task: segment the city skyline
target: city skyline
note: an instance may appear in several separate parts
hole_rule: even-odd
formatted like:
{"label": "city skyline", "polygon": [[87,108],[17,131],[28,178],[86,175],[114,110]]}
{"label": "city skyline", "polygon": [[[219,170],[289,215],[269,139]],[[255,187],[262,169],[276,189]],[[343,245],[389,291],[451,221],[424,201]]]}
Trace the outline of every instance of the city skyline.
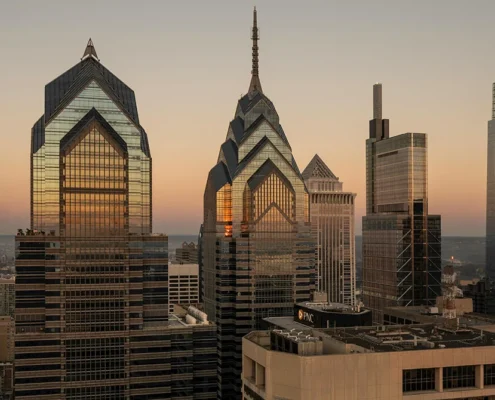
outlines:
{"label": "city skyline", "polygon": [[[495,61],[488,51],[493,31],[490,18],[495,8],[490,2],[478,2],[476,9],[460,2],[417,3],[415,7],[383,2],[373,5],[362,3],[360,7],[314,2],[311,7],[302,8],[293,2],[261,2],[257,4],[265,23],[261,32],[264,82],[284,121],[294,153],[300,165],[306,165],[316,152],[339,172],[340,179],[356,193],[356,233],[361,234],[360,220],[365,211],[365,146],[371,99],[368,87],[380,80],[386,87],[386,114],[392,121],[391,136],[410,130],[429,133],[429,206],[431,213],[442,213],[444,235],[485,235],[486,173],[486,124],[491,114],[491,86],[495,78],[489,68]],[[3,194],[0,198],[0,234],[14,234],[17,228],[29,225],[29,158],[26,152],[31,125],[43,103],[42,92],[30,93],[30,87],[43,87],[48,79],[69,68],[81,54],[88,39],[92,37],[103,63],[111,69],[122,66],[120,75],[140,94],[141,118],[149,134],[150,146],[166,155],[154,164],[153,198],[155,231],[196,234],[201,221],[205,175],[218,154],[217,144],[225,135],[225,121],[232,117],[231,99],[239,98],[249,73],[249,53],[245,52],[251,4],[236,5],[221,1],[209,5],[197,4],[194,14],[181,4],[171,7],[152,5],[141,10],[135,26],[127,31],[125,26],[135,11],[133,4],[115,21],[108,20],[112,7],[106,4],[96,16],[91,5],[74,5],[74,17],[60,19],[55,1],[39,11],[40,21],[36,29],[29,29],[33,22],[19,5],[9,3],[2,12],[2,24],[7,32],[0,40],[11,61],[0,66],[4,93],[0,104],[6,115],[0,166]],[[324,140],[329,144],[318,149],[312,144]],[[93,22],[88,29],[87,18],[90,14]],[[181,163],[184,167],[179,170],[171,168]],[[34,60],[37,73],[31,73]],[[65,32],[69,23],[75,28]],[[188,118],[195,109],[195,119]]]}

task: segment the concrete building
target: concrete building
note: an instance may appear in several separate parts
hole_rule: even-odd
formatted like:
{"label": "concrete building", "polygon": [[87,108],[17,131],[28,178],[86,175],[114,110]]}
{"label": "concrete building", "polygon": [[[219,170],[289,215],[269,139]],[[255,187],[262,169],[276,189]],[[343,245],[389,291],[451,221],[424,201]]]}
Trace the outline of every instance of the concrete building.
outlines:
{"label": "concrete building", "polygon": [[4,316],[8,315],[12,317],[14,316],[15,304],[15,276],[11,275],[2,275],[0,278],[0,316]]}
{"label": "concrete building", "polygon": [[331,303],[341,303],[354,306],[356,302],[356,273],[354,215],[356,194],[343,191],[343,185],[321,158],[316,154],[302,173],[310,198],[310,216],[312,233],[316,241],[316,262],[317,278],[316,285],[317,291],[327,292],[327,301]]}
{"label": "concrete building", "polygon": [[457,399],[486,400],[495,398],[495,334],[474,329],[464,329],[454,330],[431,324],[410,326],[384,326],[357,328],[317,329],[296,332],[278,331],[253,331],[243,339],[243,392],[245,400],[276,399],[307,400],[423,400]]}
{"label": "concrete building", "polygon": [[199,283],[198,264],[169,264],[169,312],[174,314],[174,305],[197,305],[199,302]]}
{"label": "concrete building", "polygon": [[183,242],[180,248],[176,248],[175,263],[184,264],[198,264],[198,256],[199,250],[197,245],[193,242],[187,243],[188,242]]}
{"label": "concrete building", "polygon": [[373,318],[376,323],[381,323],[384,307],[401,306],[435,305],[436,298],[441,295],[441,228],[440,215],[428,215],[428,202],[427,135],[422,133],[406,133],[393,137],[389,137],[389,121],[382,118],[382,85],[377,83],[374,87],[374,119],[370,121],[370,135],[366,142],[366,214],[363,218],[363,285],[362,292],[364,304],[373,311]]}

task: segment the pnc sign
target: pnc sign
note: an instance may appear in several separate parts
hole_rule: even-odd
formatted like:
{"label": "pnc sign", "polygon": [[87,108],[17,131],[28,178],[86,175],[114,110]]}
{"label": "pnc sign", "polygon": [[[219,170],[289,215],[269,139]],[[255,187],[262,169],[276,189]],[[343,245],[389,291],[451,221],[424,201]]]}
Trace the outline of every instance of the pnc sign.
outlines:
{"label": "pnc sign", "polygon": [[299,309],[298,313],[298,317],[300,321],[304,321],[312,323],[314,323],[314,315],[305,311],[304,311],[301,309]]}

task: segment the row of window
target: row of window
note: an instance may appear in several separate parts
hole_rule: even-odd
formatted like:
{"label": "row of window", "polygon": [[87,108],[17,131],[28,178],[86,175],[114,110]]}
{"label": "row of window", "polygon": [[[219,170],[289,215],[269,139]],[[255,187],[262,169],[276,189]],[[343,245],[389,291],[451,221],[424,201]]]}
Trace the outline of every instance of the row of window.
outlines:
{"label": "row of window", "polygon": [[[434,391],[436,386],[435,372],[435,368],[423,368],[419,369],[403,370],[403,392],[428,391]],[[443,389],[471,388],[476,386],[476,368],[473,364],[469,366],[443,367]],[[484,374],[483,378],[485,386],[495,385],[495,364],[484,365]]]}

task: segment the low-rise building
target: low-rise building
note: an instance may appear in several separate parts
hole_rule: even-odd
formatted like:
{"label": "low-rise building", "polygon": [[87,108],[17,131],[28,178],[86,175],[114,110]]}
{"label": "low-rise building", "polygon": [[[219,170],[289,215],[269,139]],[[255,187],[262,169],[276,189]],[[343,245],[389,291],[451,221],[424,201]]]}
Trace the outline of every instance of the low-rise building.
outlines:
{"label": "low-rise building", "polygon": [[472,328],[450,328],[446,326],[428,324],[424,325],[363,327],[324,329],[311,329],[289,332],[284,330],[254,331],[243,338],[243,392],[245,400],[276,399],[307,400],[425,400],[458,399],[486,400],[495,398],[495,334]]}
{"label": "low-rise building", "polygon": [[176,251],[175,262],[183,264],[198,264],[198,259],[199,253],[198,246],[193,242],[188,243],[183,241],[181,248],[177,248]]}

